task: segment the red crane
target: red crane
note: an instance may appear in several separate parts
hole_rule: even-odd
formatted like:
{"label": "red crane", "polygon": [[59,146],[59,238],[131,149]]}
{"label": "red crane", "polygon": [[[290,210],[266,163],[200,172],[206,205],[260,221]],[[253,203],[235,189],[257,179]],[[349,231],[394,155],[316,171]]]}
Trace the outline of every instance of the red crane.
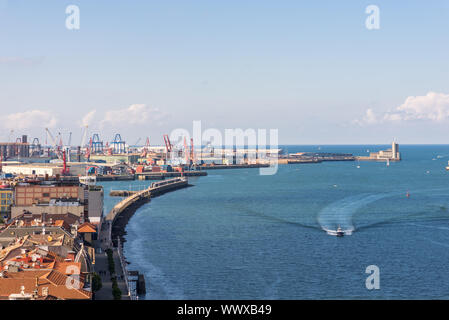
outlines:
{"label": "red crane", "polygon": [[170,155],[172,151],[172,145],[171,143],[168,135],[164,135],[163,138],[164,138],[164,142],[166,147],[166,162],[170,157]]}
{"label": "red crane", "polygon": [[146,141],[145,145],[142,151],[141,157],[143,158],[147,157],[148,154],[150,149],[150,141],[148,136],[146,139]]}
{"label": "red crane", "polygon": [[63,150],[63,166],[62,175],[68,175],[69,173],[69,168],[67,167],[67,163],[66,150]]}
{"label": "red crane", "polygon": [[184,149],[185,157],[186,165],[190,164],[189,163],[189,152],[186,140],[186,137],[184,137]]}
{"label": "red crane", "polygon": [[149,151],[150,145],[150,140],[148,136],[146,139],[145,149],[146,147],[147,151]]}
{"label": "red crane", "polygon": [[89,143],[89,144],[86,150],[86,152],[85,156],[87,160],[88,163],[90,160],[90,155],[93,143],[93,141],[91,137]]}
{"label": "red crane", "polygon": [[163,136],[164,140],[164,141],[166,148],[167,153],[171,152],[172,150],[172,145],[170,141],[169,137],[167,134]]}
{"label": "red crane", "polygon": [[193,138],[191,138],[190,145],[190,161],[192,165],[195,161],[194,156],[194,145]]}

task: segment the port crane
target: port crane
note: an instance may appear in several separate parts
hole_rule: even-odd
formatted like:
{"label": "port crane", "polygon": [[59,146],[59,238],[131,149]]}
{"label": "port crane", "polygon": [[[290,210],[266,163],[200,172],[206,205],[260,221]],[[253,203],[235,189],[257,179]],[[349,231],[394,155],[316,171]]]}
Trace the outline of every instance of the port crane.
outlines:
{"label": "port crane", "polygon": [[53,135],[48,128],[45,128],[47,135],[51,140],[53,144],[52,146],[55,151],[58,158],[58,159],[62,159],[62,155],[61,152],[60,147],[57,141]]}
{"label": "port crane", "polygon": [[194,147],[194,142],[192,137],[190,140],[190,161],[189,165],[191,165],[191,166],[195,164]]}
{"label": "port crane", "polygon": [[32,156],[39,156],[41,153],[41,147],[38,137],[34,138],[31,145],[30,146],[30,151]]}
{"label": "port crane", "polygon": [[187,145],[186,138],[184,135],[184,140],[183,142],[184,146],[184,150],[186,165],[190,164],[189,163],[189,154],[190,152]]}
{"label": "port crane", "polygon": [[85,145],[88,132],[88,125],[85,125],[83,129],[82,139],[81,140],[80,146],[82,149]]}
{"label": "port crane", "polygon": [[69,173],[69,169],[67,165],[67,154],[66,150],[63,150],[63,168],[61,174],[64,175],[68,175]]}
{"label": "port crane", "polygon": [[126,144],[119,133],[117,133],[116,135],[115,133],[114,139],[111,143],[112,148],[114,153],[117,154],[121,154],[126,152]]}
{"label": "port crane", "polygon": [[168,135],[166,133],[163,137],[166,148],[166,160],[168,160],[170,158],[173,147],[171,143]]}
{"label": "port crane", "polygon": [[90,138],[88,147],[86,149],[85,157],[87,162],[91,161],[90,160],[90,156],[93,144],[93,140],[94,139]]}
{"label": "port crane", "polygon": [[143,158],[147,157],[148,154],[150,150],[150,141],[148,136],[146,139],[146,142],[144,148],[142,150],[141,157]]}

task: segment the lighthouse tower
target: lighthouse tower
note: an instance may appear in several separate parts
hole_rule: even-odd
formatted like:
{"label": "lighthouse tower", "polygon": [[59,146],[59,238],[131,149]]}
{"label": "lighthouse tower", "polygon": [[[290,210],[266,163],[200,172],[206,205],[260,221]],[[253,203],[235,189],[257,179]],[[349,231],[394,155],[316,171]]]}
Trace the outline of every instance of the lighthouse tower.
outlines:
{"label": "lighthouse tower", "polygon": [[392,159],[395,160],[400,160],[399,146],[398,145],[395,141],[393,141],[392,146]]}

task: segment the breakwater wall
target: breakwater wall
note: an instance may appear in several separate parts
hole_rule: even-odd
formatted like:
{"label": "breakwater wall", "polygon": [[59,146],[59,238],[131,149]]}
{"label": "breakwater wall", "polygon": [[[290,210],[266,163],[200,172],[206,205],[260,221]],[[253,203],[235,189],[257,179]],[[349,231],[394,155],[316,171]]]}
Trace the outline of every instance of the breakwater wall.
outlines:
{"label": "breakwater wall", "polygon": [[[105,221],[108,225],[109,229],[109,235],[108,237],[116,246],[117,236],[123,239],[125,226],[136,210],[138,208],[145,203],[149,202],[153,197],[182,188],[188,187],[188,181],[186,177],[181,177],[155,182],[152,183],[149,188],[143,190],[138,192],[134,192],[126,198],[117,203],[114,207],[108,214],[105,219]],[[125,191],[118,191],[121,192]]]}

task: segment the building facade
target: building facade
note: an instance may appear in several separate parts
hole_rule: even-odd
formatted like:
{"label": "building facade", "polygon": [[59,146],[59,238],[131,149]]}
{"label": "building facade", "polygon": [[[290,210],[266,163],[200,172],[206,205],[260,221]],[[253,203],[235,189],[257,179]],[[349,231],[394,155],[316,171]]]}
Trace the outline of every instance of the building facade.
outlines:
{"label": "building facade", "polygon": [[11,206],[13,205],[14,201],[14,190],[9,188],[3,188],[5,189],[0,189],[0,214],[3,219],[8,219],[11,211]]}

